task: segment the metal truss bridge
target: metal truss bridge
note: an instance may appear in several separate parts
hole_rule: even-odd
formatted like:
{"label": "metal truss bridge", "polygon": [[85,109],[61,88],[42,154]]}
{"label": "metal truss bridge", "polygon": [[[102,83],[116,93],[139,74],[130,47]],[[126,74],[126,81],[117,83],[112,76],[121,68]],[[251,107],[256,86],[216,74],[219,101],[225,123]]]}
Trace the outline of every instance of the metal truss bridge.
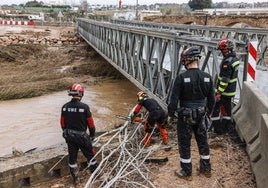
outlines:
{"label": "metal truss bridge", "polygon": [[216,27],[191,25],[164,24],[144,22],[130,22],[115,20],[110,22],[98,21],[81,18],[77,20],[78,24],[78,34],[111,64],[140,89],[147,92],[150,96],[154,98],[166,109],[172,89],[173,82],[176,76],[181,72],[185,70],[180,59],[180,55],[183,50],[190,46],[197,45],[201,47],[202,51],[202,57],[199,65],[200,69],[208,73],[215,79],[219,72],[219,67],[222,57],[219,51],[216,49],[219,39],[226,37],[233,39],[236,45],[236,51],[241,63],[239,74],[238,90],[236,98],[239,102],[239,97],[242,84],[247,78],[248,48],[251,41],[258,41],[258,57],[256,62],[258,66],[268,66],[265,63],[265,56],[267,56],[268,38],[267,40],[268,29],[252,28],[242,28]]}

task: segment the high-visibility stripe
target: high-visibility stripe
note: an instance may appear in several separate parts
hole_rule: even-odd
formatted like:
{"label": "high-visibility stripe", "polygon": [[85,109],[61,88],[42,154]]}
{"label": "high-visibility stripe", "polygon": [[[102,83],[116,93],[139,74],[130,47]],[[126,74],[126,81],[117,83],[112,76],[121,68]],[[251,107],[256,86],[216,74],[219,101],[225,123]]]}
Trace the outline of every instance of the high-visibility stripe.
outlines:
{"label": "high-visibility stripe", "polygon": [[220,120],[220,116],[216,117],[211,117],[210,119],[213,121]]}
{"label": "high-visibility stripe", "polygon": [[229,116],[222,116],[222,119],[231,120],[231,117]]}
{"label": "high-visibility stripe", "polygon": [[186,159],[180,158],[180,162],[185,163],[191,163],[191,157],[190,159]]}
{"label": "high-visibility stripe", "polygon": [[220,85],[225,86],[229,84],[227,83],[222,81],[221,80]]}
{"label": "high-visibility stripe", "polygon": [[236,78],[229,80],[229,83],[233,83],[237,81],[237,78]]}
{"label": "high-visibility stripe", "polygon": [[74,168],[78,167],[78,165],[76,164],[69,164],[69,167]]}
{"label": "high-visibility stripe", "polygon": [[235,94],[235,92],[222,92],[222,95],[225,96],[234,96]]}
{"label": "high-visibility stripe", "polygon": [[200,155],[201,159],[205,159],[206,160],[210,159],[210,155],[201,155],[201,157]]}
{"label": "high-visibility stripe", "polygon": [[232,66],[233,67],[234,67],[240,64],[240,63],[241,62],[237,61],[233,63]]}
{"label": "high-visibility stripe", "polygon": [[226,89],[224,88],[219,87],[218,89],[221,93]]}
{"label": "high-visibility stripe", "polygon": [[[228,83],[232,83],[237,81],[237,78],[233,78],[235,79],[230,79],[228,82]],[[218,81],[219,79],[221,81],[222,79],[222,77],[218,77]],[[220,82],[220,84],[223,83],[227,83],[227,82]]]}

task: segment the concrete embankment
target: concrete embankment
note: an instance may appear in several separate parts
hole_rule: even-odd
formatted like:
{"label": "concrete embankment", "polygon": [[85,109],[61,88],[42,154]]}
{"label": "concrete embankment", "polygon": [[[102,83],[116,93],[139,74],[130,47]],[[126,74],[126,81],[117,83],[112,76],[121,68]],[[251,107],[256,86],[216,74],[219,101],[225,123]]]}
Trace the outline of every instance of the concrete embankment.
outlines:
{"label": "concrete embankment", "polygon": [[[17,187],[30,186],[42,182],[53,180],[53,179],[69,175],[68,158],[68,154],[66,144],[62,144],[54,147],[49,148],[38,151],[34,151],[31,153],[25,154],[21,156],[4,159],[5,158],[1,158],[0,165],[0,188],[13,188]],[[78,157],[78,164],[81,169],[85,168],[87,165],[87,161],[80,151]]]}
{"label": "concrete embankment", "polygon": [[[67,154],[66,147],[64,145],[53,148],[47,149],[30,154],[26,154],[22,156],[0,161],[0,187],[20,187],[24,185],[32,185],[32,184],[53,179],[53,178],[66,175],[69,173],[68,164],[68,157],[66,157]],[[49,173],[48,172],[54,164],[55,164],[64,156],[65,156],[59,164]]]}
{"label": "concrete embankment", "polygon": [[238,133],[240,137],[247,145],[247,151],[249,155],[253,172],[255,176],[258,188],[266,188],[268,184],[268,177],[267,173],[268,169],[268,149],[267,145],[268,141],[268,99],[256,86],[253,82],[244,82],[240,98],[240,103],[234,108],[233,113],[233,117],[236,123],[236,128]]}

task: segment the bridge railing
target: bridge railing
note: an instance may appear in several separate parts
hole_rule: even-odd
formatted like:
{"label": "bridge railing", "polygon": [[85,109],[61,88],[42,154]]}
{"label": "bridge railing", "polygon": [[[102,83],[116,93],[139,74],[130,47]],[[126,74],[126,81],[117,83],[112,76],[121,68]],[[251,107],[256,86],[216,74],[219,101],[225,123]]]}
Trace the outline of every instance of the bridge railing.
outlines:
{"label": "bridge railing", "polygon": [[[217,45],[217,41],[212,41],[206,37],[196,36],[170,31],[170,30],[150,28],[144,27],[145,28],[114,24],[107,22],[99,22],[92,20],[82,18],[77,20],[78,24],[78,33],[100,54],[111,64],[123,74],[127,78],[142,90],[146,91],[149,95],[159,101],[161,105],[165,108],[169,101],[171,91],[173,82],[177,74],[185,70],[180,61],[180,53],[186,48],[193,45],[197,45],[201,47],[202,51],[202,56],[200,64],[200,68],[208,73],[214,78],[216,78],[219,72],[219,65],[221,61],[220,51],[216,50]],[[242,63],[241,64],[239,75],[239,85],[238,90],[240,91],[242,83],[245,78],[244,73],[246,69],[244,65],[247,59],[247,53],[245,48],[238,49],[238,55]],[[239,99],[239,91],[238,94],[238,101]]]}
{"label": "bridge railing", "polygon": [[207,37],[211,39],[209,40],[217,41],[222,38],[227,37],[234,40],[239,46],[247,47],[249,42],[254,40],[258,42],[258,54],[257,65],[264,66],[268,66],[268,50],[267,52],[268,44],[268,29],[264,28],[253,28],[247,27],[243,28],[225,27],[221,26],[195,25],[180,24],[164,23],[132,21],[123,20],[115,19],[110,21],[116,24],[140,27],[144,28],[145,27],[159,29],[166,29],[170,30],[179,34],[188,33],[192,35],[198,35],[196,36]]}

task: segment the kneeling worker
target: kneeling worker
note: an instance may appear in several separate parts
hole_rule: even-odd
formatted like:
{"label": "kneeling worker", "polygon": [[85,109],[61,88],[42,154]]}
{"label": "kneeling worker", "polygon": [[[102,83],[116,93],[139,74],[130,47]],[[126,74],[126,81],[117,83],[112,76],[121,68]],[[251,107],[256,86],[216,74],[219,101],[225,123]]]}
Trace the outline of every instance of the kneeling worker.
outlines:
{"label": "kneeling worker", "polygon": [[148,94],[140,90],[137,94],[137,99],[138,103],[134,108],[133,116],[134,115],[135,116],[138,114],[142,107],[144,107],[149,113],[148,117],[146,120],[144,127],[145,135],[143,139],[143,144],[147,147],[149,147],[151,142],[152,132],[155,125],[156,123],[159,129],[160,133],[160,134],[163,144],[168,144],[168,133],[164,125],[165,120],[166,116],[164,111],[161,106],[157,103],[157,101],[151,98],[149,98]]}

